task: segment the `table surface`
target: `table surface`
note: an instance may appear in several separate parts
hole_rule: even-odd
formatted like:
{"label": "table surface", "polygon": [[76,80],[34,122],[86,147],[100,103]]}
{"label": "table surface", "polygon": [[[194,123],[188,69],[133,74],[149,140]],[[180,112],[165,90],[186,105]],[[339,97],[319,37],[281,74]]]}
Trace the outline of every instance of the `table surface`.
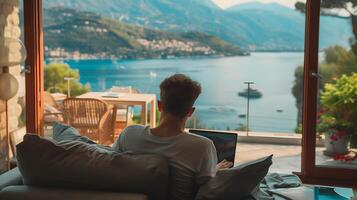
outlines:
{"label": "table surface", "polygon": [[67,95],[62,93],[51,93],[51,94],[56,101],[60,100],[64,101],[63,100],[67,98]]}
{"label": "table surface", "polygon": [[89,92],[76,97],[79,98],[94,98],[101,99],[107,101],[116,101],[135,102],[149,102],[153,100],[155,100],[156,97],[155,94],[151,94],[135,93],[118,93],[119,95],[119,97],[112,97],[102,96],[106,94],[106,92]]}

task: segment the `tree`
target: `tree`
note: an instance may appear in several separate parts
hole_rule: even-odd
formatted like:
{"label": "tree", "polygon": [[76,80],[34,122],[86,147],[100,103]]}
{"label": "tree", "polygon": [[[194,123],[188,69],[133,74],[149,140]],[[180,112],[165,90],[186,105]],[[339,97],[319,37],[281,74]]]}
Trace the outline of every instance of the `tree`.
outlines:
{"label": "tree", "polygon": [[44,86],[46,91],[53,92],[59,92],[67,94],[68,90],[67,81],[63,79],[66,77],[70,77],[74,79],[75,80],[71,80],[70,84],[71,90],[71,95],[73,96],[77,96],[90,91],[90,86],[88,83],[84,85],[83,85],[78,81],[79,79],[79,74],[78,70],[71,69],[69,65],[68,64],[60,63],[51,63],[47,65],[46,64],[44,71],[44,77],[45,81]]}
{"label": "tree", "polygon": [[248,129],[248,128],[245,124],[241,123],[239,123],[239,126],[234,130],[237,131],[251,131],[246,129]]}
{"label": "tree", "polygon": [[[349,19],[351,20],[352,30],[354,35],[354,39],[351,42],[351,46],[353,50],[353,51],[357,56],[357,42],[356,44],[357,38],[357,0],[321,0],[321,15],[333,16],[336,17]],[[295,5],[296,10],[298,10],[301,12],[305,13],[306,11],[306,7],[305,3],[301,2],[297,2]]]}
{"label": "tree", "polygon": [[[350,75],[354,72],[357,72],[357,58],[355,54],[351,50],[347,50],[340,46],[334,46],[326,49],[325,54],[324,61],[320,62],[318,72],[323,76],[319,81],[319,91],[322,92],[326,83],[332,83],[339,77],[343,75]],[[295,98],[296,106],[298,109],[298,125],[302,120],[302,109],[303,87],[303,66],[298,66],[295,71],[295,78],[294,85],[292,89],[292,93]]]}
{"label": "tree", "polygon": [[304,71],[303,66],[298,66],[295,70],[294,74],[295,80],[294,79],[294,84],[291,91],[293,95],[295,98],[295,105],[298,110],[297,117],[297,125],[299,125],[302,121],[302,110],[303,92],[303,75]]}

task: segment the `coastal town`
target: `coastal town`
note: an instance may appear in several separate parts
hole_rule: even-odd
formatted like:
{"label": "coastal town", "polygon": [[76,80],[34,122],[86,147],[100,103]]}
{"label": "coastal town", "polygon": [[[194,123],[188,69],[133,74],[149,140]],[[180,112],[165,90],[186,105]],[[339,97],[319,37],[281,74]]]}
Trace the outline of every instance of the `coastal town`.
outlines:
{"label": "coastal town", "polygon": [[[160,40],[155,40],[137,39],[137,41],[146,51],[155,52],[159,52],[155,58],[160,58],[175,57],[179,54],[205,55],[213,55],[217,52],[211,48],[207,46],[203,46],[196,42],[186,41],[181,41],[174,39],[170,40],[166,39]],[[45,56],[50,59],[71,59],[75,60],[92,59],[124,59],[128,58],[126,54],[118,55],[111,54],[107,52],[91,53],[83,53],[78,50],[74,51],[69,51],[65,49],[60,47],[52,48],[45,46]],[[135,59],[145,58],[145,56],[136,55]]]}

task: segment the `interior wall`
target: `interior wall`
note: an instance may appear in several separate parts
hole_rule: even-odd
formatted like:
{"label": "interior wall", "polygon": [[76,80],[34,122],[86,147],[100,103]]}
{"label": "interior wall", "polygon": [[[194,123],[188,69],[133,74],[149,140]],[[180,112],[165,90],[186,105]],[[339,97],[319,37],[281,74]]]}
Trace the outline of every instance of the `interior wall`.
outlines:
{"label": "interior wall", "polygon": [[[16,51],[10,54],[9,48],[19,48],[17,47],[4,47],[3,39],[6,37],[16,38],[19,39],[21,35],[21,31],[19,23],[20,22],[19,15],[19,0],[0,0],[0,61],[19,56],[20,51]],[[6,153],[6,123],[5,102],[0,99],[0,173],[1,173],[7,170]],[[21,113],[22,109],[18,102],[19,98],[19,95],[17,95],[8,101],[8,122],[10,132],[17,129],[19,125],[19,117]],[[20,70],[21,72],[20,66],[12,66],[10,69],[10,73],[14,75],[18,80],[21,80]],[[0,67],[0,74],[2,71]]]}

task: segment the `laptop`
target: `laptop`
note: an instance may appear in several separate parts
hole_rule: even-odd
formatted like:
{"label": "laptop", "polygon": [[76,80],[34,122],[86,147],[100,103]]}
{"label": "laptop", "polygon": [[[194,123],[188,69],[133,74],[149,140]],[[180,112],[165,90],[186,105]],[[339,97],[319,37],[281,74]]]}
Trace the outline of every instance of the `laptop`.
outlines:
{"label": "laptop", "polygon": [[214,144],[217,152],[218,163],[225,159],[226,160],[234,163],[235,160],[236,150],[238,135],[234,133],[220,131],[216,131],[197,129],[189,129],[190,133],[202,136],[208,138],[213,141]]}

